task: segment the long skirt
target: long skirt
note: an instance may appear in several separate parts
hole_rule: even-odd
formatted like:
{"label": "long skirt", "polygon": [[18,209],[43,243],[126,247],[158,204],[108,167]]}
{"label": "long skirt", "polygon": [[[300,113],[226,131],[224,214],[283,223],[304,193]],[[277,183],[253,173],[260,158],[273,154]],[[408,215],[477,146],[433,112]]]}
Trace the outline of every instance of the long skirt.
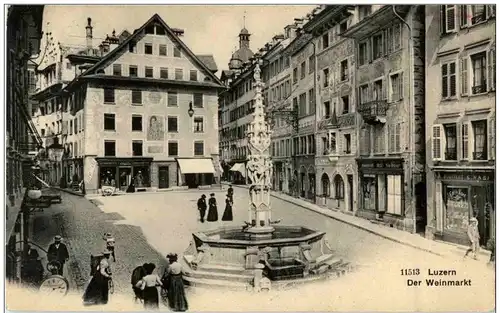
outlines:
{"label": "long skirt", "polygon": [[83,298],[84,305],[100,305],[108,303],[109,291],[108,279],[102,276],[98,271],[92,278],[84,293]]}
{"label": "long skirt", "polygon": [[184,285],[181,273],[176,275],[172,275],[169,283],[168,294],[168,300],[170,309],[174,311],[184,311],[188,310],[188,305],[187,300],[185,294]]}
{"label": "long skirt", "polygon": [[146,287],[143,292],[143,296],[144,306],[145,309],[159,309],[159,300],[158,291],[156,287]]}
{"label": "long skirt", "polygon": [[215,206],[210,206],[208,212],[208,214],[206,220],[209,222],[213,222],[218,220],[218,214],[217,207]]}
{"label": "long skirt", "polygon": [[232,206],[228,204],[227,206],[226,204],[225,210],[224,212],[221,220],[224,221],[232,221],[233,219],[233,217]]}

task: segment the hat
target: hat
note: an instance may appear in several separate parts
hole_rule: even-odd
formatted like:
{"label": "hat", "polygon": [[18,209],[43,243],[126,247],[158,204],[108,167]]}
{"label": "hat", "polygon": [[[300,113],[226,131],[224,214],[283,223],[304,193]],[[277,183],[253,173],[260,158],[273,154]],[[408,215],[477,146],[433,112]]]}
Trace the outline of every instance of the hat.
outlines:
{"label": "hat", "polygon": [[54,238],[55,241],[61,241],[62,237],[60,235],[56,235]]}
{"label": "hat", "polygon": [[201,197],[203,198],[206,198],[206,195],[204,194],[203,193]]}
{"label": "hat", "polygon": [[173,253],[170,253],[166,255],[167,259],[177,258],[178,257],[177,254]]}
{"label": "hat", "polygon": [[212,193],[211,192],[210,196],[214,196],[216,194]]}

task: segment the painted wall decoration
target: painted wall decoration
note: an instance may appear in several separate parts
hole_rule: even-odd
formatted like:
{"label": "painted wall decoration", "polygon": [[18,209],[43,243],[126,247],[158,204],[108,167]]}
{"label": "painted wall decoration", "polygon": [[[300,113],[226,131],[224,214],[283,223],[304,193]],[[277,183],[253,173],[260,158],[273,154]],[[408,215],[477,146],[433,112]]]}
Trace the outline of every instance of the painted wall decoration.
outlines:
{"label": "painted wall decoration", "polygon": [[160,146],[148,146],[148,153],[154,154],[159,153],[163,153],[163,146],[159,145]]}
{"label": "painted wall decoration", "polygon": [[165,131],[164,122],[164,118],[161,116],[154,115],[149,118],[148,125],[148,127],[147,140],[152,141],[163,141],[164,139]]}

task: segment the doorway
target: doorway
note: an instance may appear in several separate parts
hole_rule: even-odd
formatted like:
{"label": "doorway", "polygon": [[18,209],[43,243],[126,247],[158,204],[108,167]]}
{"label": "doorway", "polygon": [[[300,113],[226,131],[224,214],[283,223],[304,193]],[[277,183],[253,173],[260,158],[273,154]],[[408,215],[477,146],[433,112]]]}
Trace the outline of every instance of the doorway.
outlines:
{"label": "doorway", "polygon": [[425,230],[427,222],[426,199],[426,186],[424,182],[420,182],[415,185],[415,194],[416,216],[416,233],[425,233]]}
{"label": "doorway", "polygon": [[131,182],[131,168],[129,167],[120,167],[119,170],[119,187],[121,191],[126,191]]}
{"label": "doorway", "polygon": [[158,171],[159,189],[162,189],[169,188],[169,167],[167,166],[160,166]]}
{"label": "doorway", "polygon": [[196,174],[186,174],[184,175],[185,179],[185,183],[188,187],[189,188],[197,188],[198,185],[197,184]]}
{"label": "doorway", "polygon": [[347,175],[347,178],[349,190],[349,204],[348,211],[353,211],[353,199],[354,195],[353,188],[353,175]]}

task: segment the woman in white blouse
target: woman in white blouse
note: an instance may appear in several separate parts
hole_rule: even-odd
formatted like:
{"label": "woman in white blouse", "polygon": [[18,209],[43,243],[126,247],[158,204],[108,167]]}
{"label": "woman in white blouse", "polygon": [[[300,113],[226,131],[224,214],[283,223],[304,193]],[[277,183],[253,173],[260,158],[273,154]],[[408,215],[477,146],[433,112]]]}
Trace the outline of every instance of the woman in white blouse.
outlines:
{"label": "woman in white blouse", "polygon": [[160,278],[155,274],[152,273],[156,267],[154,263],[148,263],[143,266],[147,275],[142,278],[142,284],[141,289],[143,289],[143,298],[144,308],[150,310],[159,309],[159,299],[157,287],[162,285]]}
{"label": "woman in white blouse", "polygon": [[176,311],[184,311],[188,310],[188,305],[187,300],[185,295],[184,284],[182,276],[183,274],[183,270],[182,265],[178,262],[178,258],[177,254],[168,254],[167,257],[170,264],[168,268],[168,299],[169,305],[171,310]]}

